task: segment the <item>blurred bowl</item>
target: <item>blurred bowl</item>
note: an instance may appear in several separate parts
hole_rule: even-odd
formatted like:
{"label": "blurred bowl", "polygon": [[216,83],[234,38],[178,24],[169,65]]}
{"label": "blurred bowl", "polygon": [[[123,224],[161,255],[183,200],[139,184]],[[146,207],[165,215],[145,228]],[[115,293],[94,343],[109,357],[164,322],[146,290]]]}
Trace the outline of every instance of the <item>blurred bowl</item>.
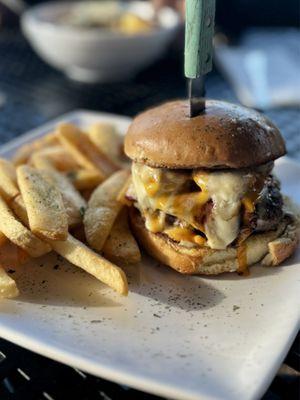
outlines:
{"label": "blurred bowl", "polygon": [[[110,30],[106,28],[73,26],[59,22],[63,16],[79,3],[59,2],[45,3],[31,8],[23,14],[21,22],[22,29],[24,34],[40,57],[54,67],[62,71],[71,78],[79,81],[92,82],[106,82],[119,81],[134,76],[138,71],[152,63],[162,55],[173,38],[180,23],[179,18],[175,11],[169,8],[162,9],[157,16],[158,26],[149,30],[129,35],[116,30]],[[148,20],[154,17],[154,10],[150,3],[136,1],[138,2],[130,2],[126,9]]]}

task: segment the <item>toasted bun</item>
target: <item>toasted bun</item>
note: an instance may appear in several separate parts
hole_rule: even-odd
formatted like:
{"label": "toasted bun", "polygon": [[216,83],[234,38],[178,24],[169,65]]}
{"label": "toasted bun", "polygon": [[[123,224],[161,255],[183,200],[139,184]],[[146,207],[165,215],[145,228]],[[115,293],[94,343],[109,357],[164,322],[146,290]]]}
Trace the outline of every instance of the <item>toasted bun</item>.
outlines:
{"label": "toasted bun", "polygon": [[286,153],[284,141],[277,127],[263,115],[253,110],[240,106],[221,101],[207,100],[205,112],[197,117],[188,118],[188,101],[176,101],[167,103],[142,113],[135,118],[129,128],[125,141],[125,152],[132,160],[146,164],[153,167],[180,168],[238,168],[256,166],[276,159]]}
{"label": "toasted bun", "polygon": [[[233,272],[238,270],[237,250],[233,247],[229,247],[225,250],[214,250],[206,247],[196,248],[189,248],[181,246],[169,239],[164,235],[151,233],[145,227],[144,222],[140,214],[136,209],[132,208],[130,214],[131,226],[136,238],[149,254],[164,264],[169,266],[183,274],[195,274],[214,275],[226,272]],[[265,265],[271,266],[277,265],[294,253],[297,247],[299,236],[299,224],[295,216],[292,223],[290,218],[285,218],[275,231],[271,231],[252,235],[245,241],[248,267],[260,261]]]}

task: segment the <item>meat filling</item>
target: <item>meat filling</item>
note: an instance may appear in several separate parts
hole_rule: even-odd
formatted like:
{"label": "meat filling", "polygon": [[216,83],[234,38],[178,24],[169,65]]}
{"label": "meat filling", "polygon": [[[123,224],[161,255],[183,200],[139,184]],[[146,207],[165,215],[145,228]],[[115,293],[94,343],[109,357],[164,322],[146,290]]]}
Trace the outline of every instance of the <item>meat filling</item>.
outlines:
{"label": "meat filling", "polygon": [[260,167],[238,171],[218,171],[210,172],[202,170],[186,171],[176,171],[153,168],[139,164],[133,164],[132,172],[133,184],[127,193],[127,198],[131,199],[144,217],[146,228],[152,232],[163,234],[182,245],[190,247],[199,246],[207,246],[214,249],[224,249],[230,244],[235,242],[243,232],[247,231],[248,235],[255,231],[259,232],[275,229],[282,218],[282,198],[278,181],[270,174],[274,164],[270,163]]}
{"label": "meat filling", "polygon": [[282,205],[283,207],[283,201],[282,196],[280,190],[280,185],[278,180],[274,178],[275,177],[271,175],[266,178],[265,184],[256,202],[254,217],[254,221],[255,223],[254,227],[255,231],[267,231],[275,229],[278,225],[283,216]]}

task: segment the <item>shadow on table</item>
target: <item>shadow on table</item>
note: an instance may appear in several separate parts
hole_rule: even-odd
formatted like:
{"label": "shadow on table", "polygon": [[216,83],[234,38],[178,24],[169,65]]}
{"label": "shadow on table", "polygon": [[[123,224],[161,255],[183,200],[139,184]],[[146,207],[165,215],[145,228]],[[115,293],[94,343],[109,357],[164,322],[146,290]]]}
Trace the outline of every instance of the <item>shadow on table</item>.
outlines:
{"label": "shadow on table", "polygon": [[221,303],[225,296],[222,292],[209,283],[200,278],[202,277],[182,275],[168,267],[164,266],[145,256],[141,265],[135,266],[129,266],[125,268],[129,279],[129,287],[130,291],[145,297],[154,304],[160,303],[168,307],[176,308],[187,311],[203,310],[212,308]]}

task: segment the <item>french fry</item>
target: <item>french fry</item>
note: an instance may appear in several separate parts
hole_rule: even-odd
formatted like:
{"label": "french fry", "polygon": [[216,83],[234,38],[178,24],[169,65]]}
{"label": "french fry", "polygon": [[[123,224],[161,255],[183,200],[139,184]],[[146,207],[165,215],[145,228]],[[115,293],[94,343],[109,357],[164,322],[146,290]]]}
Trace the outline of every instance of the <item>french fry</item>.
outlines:
{"label": "french fry", "polygon": [[120,162],[120,158],[122,154],[123,140],[116,130],[115,126],[110,123],[105,122],[101,122],[91,126],[88,130],[88,135],[91,140],[97,147],[99,149],[103,152],[109,157],[112,158],[118,165]]}
{"label": "french fry", "polygon": [[51,250],[50,246],[46,243],[41,240],[37,237],[19,221],[17,219],[11,210],[2,198],[0,196],[0,231],[12,242],[22,249],[32,257],[38,257],[47,253]]}
{"label": "french fry", "polygon": [[[9,200],[9,201],[14,198],[18,191],[18,189],[15,184],[16,182],[16,174],[15,169],[11,162],[10,162],[5,159],[0,159],[0,195]],[[0,233],[0,246],[2,246],[7,240],[6,236],[1,232]]]}
{"label": "french fry", "polygon": [[13,298],[18,296],[19,295],[19,291],[17,287],[16,283],[6,272],[1,266],[0,268],[0,298]]}
{"label": "french fry", "polygon": [[83,215],[87,205],[86,202],[80,194],[74,187],[68,178],[63,174],[51,169],[52,170],[42,170],[43,177],[56,186],[59,190],[62,196],[62,198],[68,218],[68,226],[73,227],[79,225],[83,220]]}
{"label": "french fry", "polygon": [[71,155],[65,148],[60,145],[55,146],[47,147],[37,151],[33,153],[31,157],[31,161],[34,166],[39,169],[45,168],[50,166],[54,167],[57,171],[67,172],[78,169],[79,167],[75,160]]}
{"label": "french fry", "polygon": [[58,241],[52,242],[53,249],[60,255],[71,263],[80,268],[81,268],[122,295],[127,295],[128,291],[128,285],[126,276],[122,269],[113,264],[99,255],[77,240],[69,234],[66,241]]}
{"label": "french fry", "polygon": [[41,170],[44,177],[58,188],[62,196],[63,201],[68,218],[68,226],[73,227],[81,223],[83,218],[83,212],[86,207],[86,202],[80,194],[75,188],[69,179],[64,175],[56,170],[51,161],[41,152],[37,152],[32,156],[32,160],[35,167]]}
{"label": "french fry", "polygon": [[120,213],[116,220],[108,237],[105,243],[103,249],[103,255],[111,261],[118,263],[118,262],[132,264],[138,263],[141,259],[141,254],[138,246],[136,241],[133,236],[130,230],[128,222],[128,215],[126,207]]}
{"label": "french fry", "polygon": [[119,166],[117,165],[111,160],[99,149],[95,145],[89,138],[88,135],[83,132],[74,125],[65,123],[58,126],[57,131],[57,137],[62,145],[66,148],[81,167],[88,169],[97,169],[103,175],[103,179],[119,169]]}
{"label": "french fry", "polygon": [[9,202],[13,199],[19,194],[19,190],[17,186],[16,172],[15,169],[14,165],[9,161],[4,159],[0,159],[0,194],[4,199],[5,201]]}
{"label": "french fry", "polygon": [[132,179],[131,175],[130,175],[123,186],[119,193],[117,197],[117,201],[124,205],[129,206],[133,205],[132,204],[132,202],[131,202],[126,198],[126,194],[130,185],[132,184]]}
{"label": "french fry", "polygon": [[93,189],[96,187],[103,181],[103,177],[99,172],[98,170],[94,169],[81,169],[77,170],[71,171],[66,174],[67,176],[78,191],[79,190]]}
{"label": "french fry", "polygon": [[28,227],[28,220],[26,208],[20,193],[17,183],[16,171],[14,165],[10,162],[4,159],[0,159],[0,194],[7,203],[22,222],[24,224]]}
{"label": "french fry", "polygon": [[34,142],[23,145],[20,149],[18,149],[13,158],[13,162],[16,166],[24,164],[26,164],[29,160],[33,152],[42,148],[50,146],[58,143],[58,141],[54,133],[49,133],[41,138],[34,141]]}
{"label": "french fry", "polygon": [[55,170],[55,168],[50,160],[42,154],[40,153],[42,152],[38,151],[34,153],[33,153],[30,159],[32,165],[37,169],[44,169]]}
{"label": "french fry", "polygon": [[[53,250],[70,262],[86,271],[121,294],[128,295],[128,285],[126,276],[122,269],[115,265],[111,260],[117,260],[126,263],[134,263],[139,261],[141,256],[138,246],[130,232],[127,217],[127,212],[117,198],[122,188],[124,192],[121,198],[125,199],[125,191],[124,184],[129,176],[129,171],[121,170],[122,140],[112,125],[104,123],[95,125],[86,133],[71,124],[67,123],[59,126],[56,131],[22,147],[15,155],[13,163],[0,159],[0,297],[13,297],[19,293],[14,281],[5,271],[11,260],[6,256],[12,253],[8,247],[12,246],[16,264],[24,263],[31,257],[38,257]],[[85,241],[95,250],[104,252],[111,261],[107,260],[83,243]],[[69,226],[80,241],[68,233]],[[88,205],[84,198],[83,192],[89,198]]]}
{"label": "french fry", "polygon": [[68,233],[68,219],[61,194],[58,188],[54,185],[50,183],[45,179],[40,171],[26,165],[22,165],[17,168],[17,178],[20,189],[27,211],[30,229],[36,235],[46,240],[66,240]]}
{"label": "french fry", "polygon": [[16,166],[24,164],[26,164],[30,158],[32,153],[33,149],[31,144],[27,144],[18,149],[13,158],[13,162]]}
{"label": "french fry", "polygon": [[98,186],[98,187],[93,193],[89,201],[84,217],[84,223],[86,238],[89,245],[96,250],[101,251],[103,246],[120,211],[122,206],[116,199],[119,192],[128,176],[129,172],[125,170],[122,170],[115,173],[104,182]]}
{"label": "french fry", "polygon": [[22,197],[20,193],[12,200],[12,201],[9,205],[11,206],[10,207],[22,223],[27,227],[29,227],[29,223],[27,211]]}

